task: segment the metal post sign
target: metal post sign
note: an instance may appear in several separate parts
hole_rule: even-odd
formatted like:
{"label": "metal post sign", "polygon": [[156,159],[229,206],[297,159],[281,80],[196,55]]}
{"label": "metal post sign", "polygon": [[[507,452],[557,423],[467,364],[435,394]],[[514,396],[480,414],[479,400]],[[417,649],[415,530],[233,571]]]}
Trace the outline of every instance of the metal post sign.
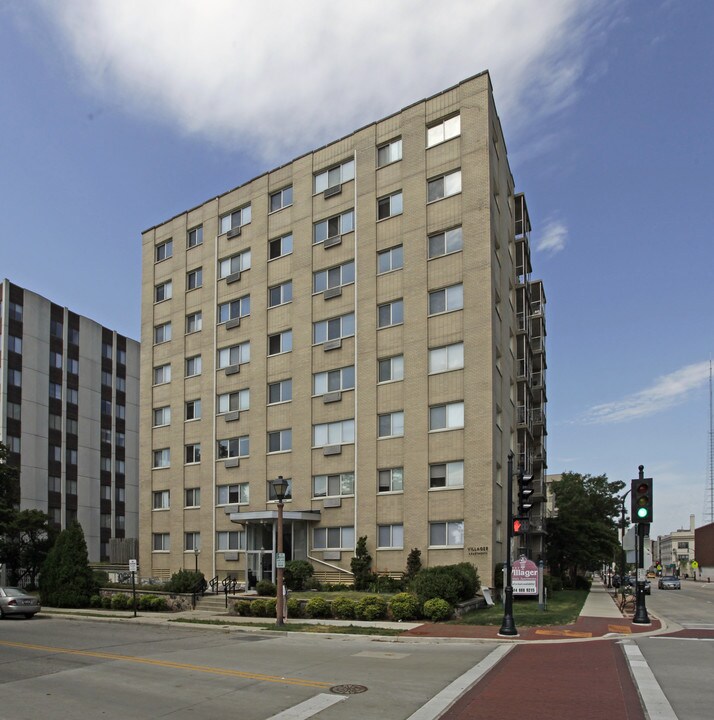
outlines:
{"label": "metal post sign", "polygon": [[514,595],[538,595],[538,566],[532,561],[522,556],[512,564],[512,585]]}

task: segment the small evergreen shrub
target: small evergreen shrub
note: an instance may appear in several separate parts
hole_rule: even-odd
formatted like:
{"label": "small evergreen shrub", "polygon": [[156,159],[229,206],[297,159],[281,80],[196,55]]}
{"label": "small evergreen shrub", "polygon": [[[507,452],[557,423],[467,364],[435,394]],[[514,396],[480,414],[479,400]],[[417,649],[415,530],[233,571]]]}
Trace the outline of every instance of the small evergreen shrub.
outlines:
{"label": "small evergreen shrub", "polygon": [[334,618],[347,620],[355,618],[356,604],[354,600],[344,597],[337,597],[331,602],[332,614]]}
{"label": "small evergreen shrub", "polygon": [[102,606],[102,599],[100,595],[96,594],[97,595],[92,595],[90,599],[90,607],[95,608],[101,608]]}
{"label": "small evergreen shrub", "polygon": [[259,596],[271,597],[275,597],[277,593],[277,589],[275,584],[269,581],[265,580],[260,580],[256,586],[256,590]]}
{"label": "small evergreen shrub", "polygon": [[305,613],[307,617],[315,619],[320,618],[327,618],[331,616],[331,612],[330,603],[321,597],[316,597],[310,599],[307,603],[305,609]]}
{"label": "small evergreen shrub", "polygon": [[412,581],[422,567],[421,558],[421,551],[417,548],[413,548],[408,555],[407,562],[406,571],[404,574],[404,580],[408,583]]}
{"label": "small evergreen shrub", "polygon": [[424,602],[422,612],[425,617],[435,622],[449,619],[453,613],[451,605],[445,600],[438,598],[433,598]]}
{"label": "small evergreen shrub", "polygon": [[375,579],[370,588],[370,592],[383,593],[398,593],[405,590],[406,584],[403,579],[397,579],[384,575],[383,576],[375,575]]}
{"label": "small evergreen shrub", "polygon": [[367,590],[374,581],[375,577],[371,570],[372,557],[367,550],[367,536],[361,536],[358,540],[355,549],[355,554],[351,561],[350,568],[354,577],[354,588],[359,591]]}
{"label": "small evergreen shrub", "polygon": [[302,608],[302,603],[296,598],[288,598],[287,603],[288,617],[295,618],[301,618],[303,613]]}
{"label": "small evergreen shrub", "polygon": [[101,607],[104,609],[111,609],[111,607],[112,597],[108,595],[105,595],[101,597]]}
{"label": "small evergreen shrub", "polygon": [[121,593],[116,594],[112,595],[111,600],[111,608],[114,610],[125,610],[127,607],[128,596]]}
{"label": "small evergreen shrub", "polygon": [[302,560],[294,560],[286,563],[284,574],[284,580],[288,590],[297,591],[303,591],[307,580],[313,576],[314,570],[313,566],[308,561]]}
{"label": "small evergreen shrub", "polygon": [[475,568],[468,562],[453,565],[424,568],[418,573],[413,582],[413,588],[421,603],[433,598],[440,598],[445,600],[452,606],[460,601],[472,599],[479,587],[479,580]]}
{"label": "small evergreen shrub", "polygon": [[578,575],[575,579],[574,585],[574,589],[579,590],[585,590],[589,591],[592,585],[592,581],[584,576]]}
{"label": "small evergreen shrub", "polygon": [[386,618],[387,612],[387,602],[382,596],[368,596],[361,599],[356,603],[355,611],[356,619],[372,621]]}
{"label": "small evergreen shrub", "polygon": [[396,595],[391,598],[388,604],[391,615],[395,620],[413,620],[418,617],[420,609],[420,604],[418,599],[414,594],[404,592]]}
{"label": "small evergreen shrub", "polygon": [[181,569],[172,575],[169,581],[165,584],[163,589],[168,592],[175,593],[191,593],[195,591],[204,580],[204,576],[202,572],[196,572],[184,569]]}
{"label": "small evergreen shrub", "polygon": [[251,602],[246,600],[241,600],[234,603],[234,611],[237,615],[242,616],[251,616]]}
{"label": "small evergreen shrub", "polygon": [[250,602],[250,606],[251,614],[256,617],[266,617],[267,615],[266,600],[258,599]]}
{"label": "small evergreen shrub", "polygon": [[93,572],[93,577],[96,588],[105,587],[109,584],[109,575],[106,571],[102,570],[98,570],[94,569]]}
{"label": "small evergreen shrub", "polygon": [[265,599],[265,616],[271,618],[277,618],[277,601],[276,597],[271,599]]}

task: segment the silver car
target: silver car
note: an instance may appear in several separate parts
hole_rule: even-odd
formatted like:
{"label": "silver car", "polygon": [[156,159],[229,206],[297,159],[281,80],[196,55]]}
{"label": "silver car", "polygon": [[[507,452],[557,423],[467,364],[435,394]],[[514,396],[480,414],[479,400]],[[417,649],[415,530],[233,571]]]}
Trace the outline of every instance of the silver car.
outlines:
{"label": "silver car", "polygon": [[39,599],[32,595],[27,594],[21,589],[14,587],[0,587],[0,618],[4,618],[8,616],[19,615],[29,619],[41,610]]}
{"label": "silver car", "polygon": [[675,576],[664,576],[659,579],[658,584],[658,589],[676,589],[681,590],[681,583],[679,578]]}

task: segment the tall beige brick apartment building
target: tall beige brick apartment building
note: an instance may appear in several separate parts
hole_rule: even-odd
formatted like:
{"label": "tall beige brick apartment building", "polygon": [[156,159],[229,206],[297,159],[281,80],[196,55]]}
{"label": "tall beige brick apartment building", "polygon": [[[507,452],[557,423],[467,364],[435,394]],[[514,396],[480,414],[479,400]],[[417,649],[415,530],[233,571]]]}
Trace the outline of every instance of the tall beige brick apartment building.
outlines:
{"label": "tall beige brick apartment building", "polygon": [[472,561],[485,584],[492,584],[495,564],[505,560],[507,456],[513,450],[516,465],[535,475],[532,534],[519,542],[534,557],[541,552],[540,500],[545,469],[544,294],[540,281],[530,281],[529,221],[523,195],[516,195],[488,74],[483,73],[252,180],[143,232],[140,575],[160,577],[195,564],[208,576],[274,577],[277,510],[268,481],[281,475],[291,480],[290,496],[285,505],[286,559],[309,559],[319,576],[347,580],[357,538],[366,535],[376,571],[402,572],[410,549],[419,547],[424,566]]}

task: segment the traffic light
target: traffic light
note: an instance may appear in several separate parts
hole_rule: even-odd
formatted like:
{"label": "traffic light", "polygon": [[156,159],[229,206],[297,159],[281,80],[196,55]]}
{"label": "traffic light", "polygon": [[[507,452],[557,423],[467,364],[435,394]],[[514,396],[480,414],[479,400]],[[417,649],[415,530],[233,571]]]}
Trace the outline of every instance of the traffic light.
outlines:
{"label": "traffic light", "polygon": [[529,522],[527,518],[523,517],[514,517],[512,520],[512,533],[514,536],[527,534],[529,530]]}
{"label": "traffic light", "polygon": [[533,481],[533,475],[524,475],[523,471],[521,470],[518,475],[518,514],[522,516],[527,515],[533,504],[528,500],[535,490],[531,487],[530,487]]}
{"label": "traffic light", "polygon": [[638,524],[644,524],[651,523],[653,519],[653,481],[650,477],[631,480],[631,510],[632,522]]}

